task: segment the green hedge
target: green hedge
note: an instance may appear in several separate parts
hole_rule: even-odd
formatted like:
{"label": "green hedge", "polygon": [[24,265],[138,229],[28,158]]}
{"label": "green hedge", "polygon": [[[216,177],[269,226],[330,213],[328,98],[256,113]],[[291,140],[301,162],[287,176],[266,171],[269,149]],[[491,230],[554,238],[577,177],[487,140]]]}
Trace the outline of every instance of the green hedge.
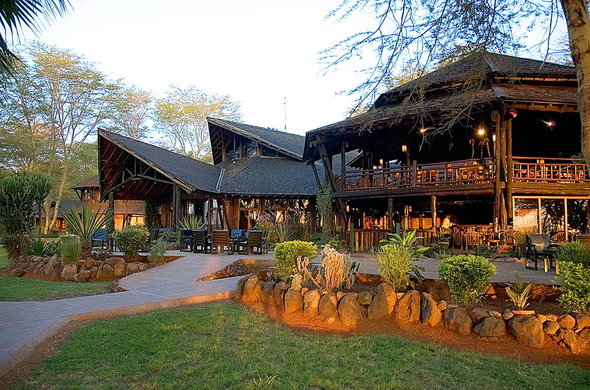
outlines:
{"label": "green hedge", "polygon": [[313,259],[317,254],[317,246],[311,242],[301,241],[286,241],[276,245],[275,252],[276,265],[279,272],[280,279],[284,281],[289,282],[294,275],[298,273],[297,264],[297,257],[306,257]]}
{"label": "green hedge", "polygon": [[449,286],[453,300],[459,303],[475,302],[487,288],[496,270],[495,266],[484,257],[472,255],[456,255],[448,258],[442,261],[439,267],[438,271],[442,281]]}

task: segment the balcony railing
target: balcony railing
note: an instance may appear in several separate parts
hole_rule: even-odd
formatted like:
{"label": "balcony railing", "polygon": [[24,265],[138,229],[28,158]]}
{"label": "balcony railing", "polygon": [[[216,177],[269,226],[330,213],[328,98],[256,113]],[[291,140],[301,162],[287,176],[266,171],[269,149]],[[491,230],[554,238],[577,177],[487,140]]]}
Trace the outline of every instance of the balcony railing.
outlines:
{"label": "balcony railing", "polygon": [[[352,171],[346,172],[343,183],[341,180],[342,190],[347,192],[380,189],[414,188],[430,186],[492,183],[495,178],[495,162],[493,158],[471,159],[438,163],[420,164],[415,162],[410,166],[402,166]],[[531,157],[513,157],[513,182],[577,183],[585,183],[590,181],[586,164],[583,159],[566,159]]]}

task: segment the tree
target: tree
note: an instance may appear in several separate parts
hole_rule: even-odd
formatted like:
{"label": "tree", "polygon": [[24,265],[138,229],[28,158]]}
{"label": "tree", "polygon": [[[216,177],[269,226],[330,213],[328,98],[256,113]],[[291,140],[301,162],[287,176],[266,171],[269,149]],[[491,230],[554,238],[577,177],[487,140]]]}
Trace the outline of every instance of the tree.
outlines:
{"label": "tree", "polygon": [[114,111],[113,116],[106,128],[112,131],[121,133],[135,139],[141,139],[145,137],[149,131],[146,121],[151,117],[153,99],[150,93],[133,86],[123,85],[117,89],[111,97]]}
{"label": "tree", "polygon": [[165,97],[155,101],[154,121],[157,129],[167,137],[163,145],[197,159],[211,159],[211,152],[208,140],[207,117],[214,117],[232,120],[239,120],[240,116],[239,111],[240,107],[239,103],[232,101],[229,96],[221,96],[207,93],[193,86],[183,88],[176,86],[171,86]]}
{"label": "tree", "polygon": [[10,35],[14,38],[18,38],[22,28],[29,29],[36,33],[40,30],[41,24],[41,20],[51,20],[66,13],[70,5],[68,0],[4,0],[0,2],[0,25],[4,31],[0,35],[0,73],[14,73],[15,64],[18,60],[17,56],[8,48],[9,40],[6,35]]}
{"label": "tree", "polygon": [[[47,233],[54,225],[58,214],[59,205],[77,173],[89,166],[87,159],[91,155],[88,151],[96,151],[95,146],[86,143],[100,124],[113,115],[113,106],[109,98],[116,89],[94,65],[72,52],[42,45],[34,45],[24,57],[13,78],[5,75],[1,77],[0,104],[5,111],[0,115],[1,144],[8,146],[6,153],[0,153],[0,161],[18,161],[17,157],[21,157],[20,170],[29,167],[41,172],[47,172],[52,178],[53,190],[43,203],[48,216],[44,228]],[[30,142],[15,142],[24,134]],[[49,215],[52,202],[56,204],[51,216]]]}
{"label": "tree", "polygon": [[582,154],[590,162],[590,70],[590,19],[586,0],[508,0],[486,1],[464,0],[345,0],[328,16],[343,19],[370,8],[375,17],[375,26],[350,36],[325,51],[323,58],[333,66],[349,60],[354,57],[361,57],[374,50],[375,63],[370,67],[368,79],[352,91],[360,94],[361,102],[372,96],[389,77],[401,68],[428,69],[434,62],[447,60],[470,52],[487,50],[501,53],[516,52],[524,47],[523,43],[528,31],[540,36],[539,31],[544,31],[544,35],[536,43],[549,54],[555,29],[559,20],[565,17],[572,59],[576,68],[578,83],[578,103],[582,126]]}

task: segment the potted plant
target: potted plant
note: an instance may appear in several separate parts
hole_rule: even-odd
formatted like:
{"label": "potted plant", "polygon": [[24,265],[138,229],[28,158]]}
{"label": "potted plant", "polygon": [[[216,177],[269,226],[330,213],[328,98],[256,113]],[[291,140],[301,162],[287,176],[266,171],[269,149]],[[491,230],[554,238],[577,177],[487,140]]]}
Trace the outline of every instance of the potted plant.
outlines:
{"label": "potted plant", "polygon": [[535,310],[524,310],[529,305],[528,301],[530,297],[530,293],[533,285],[534,285],[534,281],[532,281],[526,285],[523,282],[522,278],[518,272],[515,272],[516,282],[512,283],[506,288],[506,292],[513,304],[516,310],[511,311],[516,315],[528,315],[535,314]]}

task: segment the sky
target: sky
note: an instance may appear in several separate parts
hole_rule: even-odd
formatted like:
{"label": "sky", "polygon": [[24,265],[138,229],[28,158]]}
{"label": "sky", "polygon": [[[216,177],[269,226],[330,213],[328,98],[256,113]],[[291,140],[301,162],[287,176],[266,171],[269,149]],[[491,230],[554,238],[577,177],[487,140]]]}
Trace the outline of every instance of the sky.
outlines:
{"label": "sky", "polygon": [[354,88],[364,77],[358,70],[363,65],[354,61],[327,71],[320,61],[320,52],[362,28],[363,15],[342,22],[324,17],[339,4],[339,0],[303,0],[293,1],[263,0],[188,1],[176,0],[71,0],[72,10],[64,17],[58,18],[37,35],[24,34],[21,43],[26,44],[35,40],[64,49],[70,49],[96,64],[98,69],[114,79],[121,79],[161,97],[170,85],[186,86],[192,85],[209,92],[229,96],[241,104],[242,121],[249,124],[285,130],[299,134],[343,119],[354,104],[354,97],[341,92]]}

